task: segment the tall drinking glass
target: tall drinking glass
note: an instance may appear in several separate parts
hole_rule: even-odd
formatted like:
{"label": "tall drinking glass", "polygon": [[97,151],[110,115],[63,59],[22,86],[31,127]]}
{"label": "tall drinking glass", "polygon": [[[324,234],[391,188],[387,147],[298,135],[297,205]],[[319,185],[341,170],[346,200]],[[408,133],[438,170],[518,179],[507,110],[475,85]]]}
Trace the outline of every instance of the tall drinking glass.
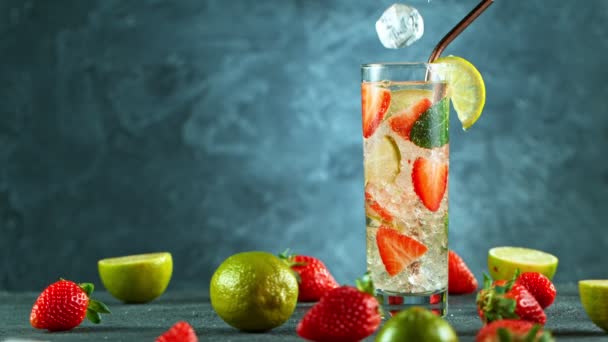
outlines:
{"label": "tall drinking glass", "polygon": [[367,249],[367,268],[375,285],[377,295],[388,305],[405,306],[409,304],[422,305],[439,310],[444,315],[447,307],[448,263],[448,181],[449,159],[449,114],[450,106],[448,86],[442,75],[449,66],[444,64],[410,63],[394,63],[390,64],[362,64],[362,102],[364,149],[365,198]]}

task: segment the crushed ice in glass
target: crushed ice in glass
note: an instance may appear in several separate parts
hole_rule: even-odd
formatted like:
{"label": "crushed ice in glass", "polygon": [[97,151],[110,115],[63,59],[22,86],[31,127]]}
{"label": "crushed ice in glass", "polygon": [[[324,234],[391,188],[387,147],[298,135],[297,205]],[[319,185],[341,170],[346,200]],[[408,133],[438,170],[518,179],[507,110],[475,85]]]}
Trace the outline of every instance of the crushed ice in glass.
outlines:
{"label": "crushed ice in glass", "polygon": [[381,42],[384,47],[394,49],[405,47],[410,45],[422,37],[424,30],[423,18],[415,8],[404,4],[395,3],[385,10],[376,23],[376,31]]}

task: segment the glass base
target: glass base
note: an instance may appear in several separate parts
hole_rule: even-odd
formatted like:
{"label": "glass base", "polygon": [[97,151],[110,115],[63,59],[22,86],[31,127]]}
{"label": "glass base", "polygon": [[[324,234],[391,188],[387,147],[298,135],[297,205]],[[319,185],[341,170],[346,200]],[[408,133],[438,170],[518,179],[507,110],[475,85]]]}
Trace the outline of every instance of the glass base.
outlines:
{"label": "glass base", "polygon": [[443,290],[435,293],[416,294],[400,293],[376,289],[376,296],[382,306],[387,313],[387,319],[401,311],[415,306],[425,308],[442,317],[447,314],[448,302],[448,297],[447,290]]}

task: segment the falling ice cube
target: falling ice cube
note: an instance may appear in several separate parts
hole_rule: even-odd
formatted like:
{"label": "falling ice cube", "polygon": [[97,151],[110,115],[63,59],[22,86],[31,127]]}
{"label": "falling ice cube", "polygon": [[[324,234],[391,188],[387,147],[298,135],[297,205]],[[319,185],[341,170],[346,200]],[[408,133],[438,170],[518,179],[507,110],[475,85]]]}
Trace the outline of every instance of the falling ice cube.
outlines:
{"label": "falling ice cube", "polygon": [[380,40],[384,47],[394,49],[405,47],[410,45],[422,37],[424,30],[423,18],[416,9],[407,5],[395,3],[387,9],[376,23],[376,30]]}

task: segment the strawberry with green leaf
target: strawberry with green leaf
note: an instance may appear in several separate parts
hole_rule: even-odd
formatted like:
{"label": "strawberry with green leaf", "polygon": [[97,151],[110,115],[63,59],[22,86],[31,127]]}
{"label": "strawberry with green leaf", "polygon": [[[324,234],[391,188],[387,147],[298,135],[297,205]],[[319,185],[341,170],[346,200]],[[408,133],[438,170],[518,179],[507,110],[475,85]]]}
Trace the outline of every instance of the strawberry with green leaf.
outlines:
{"label": "strawberry with green leaf", "polygon": [[546,321],[546,315],[539,303],[529,291],[522,285],[515,281],[519,275],[518,271],[511,281],[498,281],[493,284],[490,278],[484,274],[484,288],[477,295],[476,301],[480,318],[486,323],[503,319],[518,319],[538,323],[544,325]]}
{"label": "strawberry with green leaf", "polygon": [[371,335],[379,326],[382,320],[380,304],[374,296],[374,287],[370,277],[367,275],[357,282],[357,287],[343,286],[335,288],[322,297],[304,316],[297,326],[296,331],[299,336],[305,339],[320,342],[334,342],[359,341]]}
{"label": "strawberry with green leaf", "polygon": [[91,299],[90,296],[94,289],[93,283],[78,283],[62,279],[50,285],[39,295],[34,304],[30,314],[30,322],[33,327],[39,329],[46,329],[50,331],[56,331],[69,330],[81,324],[86,317],[92,322],[96,324],[100,323],[101,319],[100,314],[110,313],[109,308],[101,302]]}
{"label": "strawberry with green leaf", "polygon": [[329,291],[339,286],[339,285],[322,261],[312,256],[289,254],[289,250],[279,254],[279,257],[287,263],[293,271],[297,273],[299,285],[298,302],[313,302],[318,300]]}
{"label": "strawberry with green leaf", "polygon": [[517,278],[516,283],[523,285],[535,298],[544,310],[552,304],[555,299],[556,295],[556,289],[553,283],[544,275],[540,273],[536,272],[524,272]]}

